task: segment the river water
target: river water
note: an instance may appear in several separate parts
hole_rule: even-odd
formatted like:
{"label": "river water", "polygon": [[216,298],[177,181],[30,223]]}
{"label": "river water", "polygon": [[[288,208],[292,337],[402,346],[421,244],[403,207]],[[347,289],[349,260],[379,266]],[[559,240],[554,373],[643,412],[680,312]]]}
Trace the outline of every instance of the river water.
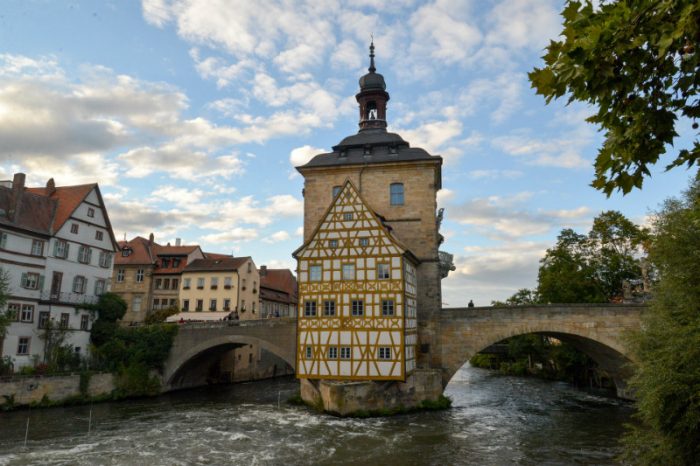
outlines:
{"label": "river water", "polygon": [[[502,376],[490,371],[465,366],[453,379],[445,393],[454,400],[450,410],[371,419],[341,419],[315,413],[304,407],[286,405],[285,400],[297,391],[298,383],[292,378],[288,378],[184,391],[153,398],[75,407],[0,413],[0,465],[217,465],[230,464],[253,465],[461,465],[557,465],[614,464],[619,450],[618,439],[632,412],[630,404],[577,391],[564,384],[533,379]],[[23,446],[27,417],[30,421],[27,447]]]}

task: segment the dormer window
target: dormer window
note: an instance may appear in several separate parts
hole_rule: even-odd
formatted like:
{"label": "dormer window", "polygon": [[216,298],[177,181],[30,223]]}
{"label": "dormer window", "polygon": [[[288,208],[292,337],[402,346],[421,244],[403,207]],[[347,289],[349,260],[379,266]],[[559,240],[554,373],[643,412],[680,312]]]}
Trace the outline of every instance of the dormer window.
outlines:
{"label": "dormer window", "polygon": [[397,147],[392,145],[393,146],[389,146],[389,154],[396,155],[398,151],[397,152]]}
{"label": "dormer window", "polygon": [[347,155],[347,151],[345,150],[341,150],[339,156],[342,157],[346,157]]}
{"label": "dormer window", "polygon": [[124,257],[128,257],[131,253],[132,252],[131,248],[127,247],[124,247],[121,252],[122,256]]}
{"label": "dormer window", "polygon": [[372,150],[371,146],[367,145],[365,147],[364,145],[364,150],[363,155],[370,155],[372,154]]}

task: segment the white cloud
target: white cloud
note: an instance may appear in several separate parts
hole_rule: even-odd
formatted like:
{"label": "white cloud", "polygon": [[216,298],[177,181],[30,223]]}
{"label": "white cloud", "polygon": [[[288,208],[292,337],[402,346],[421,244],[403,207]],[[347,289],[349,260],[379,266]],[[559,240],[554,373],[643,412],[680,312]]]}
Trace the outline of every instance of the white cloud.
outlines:
{"label": "white cloud", "polygon": [[314,156],[319,154],[328,152],[326,149],[318,148],[308,145],[303,145],[305,146],[295,148],[291,151],[289,159],[291,164],[296,167],[303,165],[309,162]]}
{"label": "white cloud", "polygon": [[259,234],[257,229],[236,227],[228,231],[221,232],[219,233],[209,234],[202,236],[202,241],[217,244],[228,243],[232,243],[246,241],[250,241],[258,238]]}
{"label": "white cloud", "polygon": [[586,132],[571,132],[563,137],[543,139],[517,133],[505,136],[495,137],[491,142],[494,147],[509,155],[522,158],[529,164],[534,165],[564,168],[589,168],[591,163],[579,153],[590,144],[591,139]]}
{"label": "white cloud", "polygon": [[467,176],[472,179],[477,180],[487,179],[487,180],[510,179],[514,179],[522,177],[525,174],[521,171],[515,170],[486,169],[481,169],[479,170],[473,170],[468,172]]}
{"label": "white cloud", "polygon": [[287,231],[281,230],[274,233],[273,233],[266,238],[263,239],[264,242],[271,244],[284,241],[289,240],[291,237]]}

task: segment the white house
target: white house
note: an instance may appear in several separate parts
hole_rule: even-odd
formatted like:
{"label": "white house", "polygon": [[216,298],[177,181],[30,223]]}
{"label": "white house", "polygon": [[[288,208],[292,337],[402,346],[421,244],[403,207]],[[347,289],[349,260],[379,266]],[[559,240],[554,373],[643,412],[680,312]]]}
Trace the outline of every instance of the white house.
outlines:
{"label": "white house", "polygon": [[0,182],[0,265],[7,275],[9,288],[6,309],[14,320],[0,348],[0,355],[12,357],[16,369],[33,363],[36,358],[42,360],[44,356],[44,342],[40,337],[49,319],[68,329],[67,343],[71,345],[76,353],[84,354],[88,347],[92,316],[88,311],[77,309],[76,304],[96,302],[99,295],[108,290],[112,271],[113,255],[117,247],[107,213],[97,184],[57,187],[51,178],[44,188],[25,188],[25,174],[18,173],[11,181]]}

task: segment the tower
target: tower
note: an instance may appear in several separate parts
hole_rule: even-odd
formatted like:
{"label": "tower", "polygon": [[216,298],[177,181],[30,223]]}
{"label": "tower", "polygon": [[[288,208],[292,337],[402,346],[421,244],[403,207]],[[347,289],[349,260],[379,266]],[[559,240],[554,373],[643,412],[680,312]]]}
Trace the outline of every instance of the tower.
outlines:
{"label": "tower", "polygon": [[444,264],[441,272],[438,248],[443,239],[438,230],[441,216],[437,214],[436,194],[441,187],[442,158],[412,146],[397,134],[387,132],[387,105],[389,98],[384,77],[375,71],[374,43],[371,43],[369,72],[359,79],[360,90],[356,95],[360,115],[358,133],[344,138],[331,152],[317,155],[306,164],[297,168],[304,178],[304,243],[293,255],[298,260],[299,305],[297,375],[302,381],[302,397],[305,389],[321,393],[319,381],[334,380],[334,390],[338,390],[342,381],[367,381],[392,380],[400,384],[413,384],[414,370],[440,368],[439,352],[434,351],[437,315],[441,307],[440,281],[450,264]]}

